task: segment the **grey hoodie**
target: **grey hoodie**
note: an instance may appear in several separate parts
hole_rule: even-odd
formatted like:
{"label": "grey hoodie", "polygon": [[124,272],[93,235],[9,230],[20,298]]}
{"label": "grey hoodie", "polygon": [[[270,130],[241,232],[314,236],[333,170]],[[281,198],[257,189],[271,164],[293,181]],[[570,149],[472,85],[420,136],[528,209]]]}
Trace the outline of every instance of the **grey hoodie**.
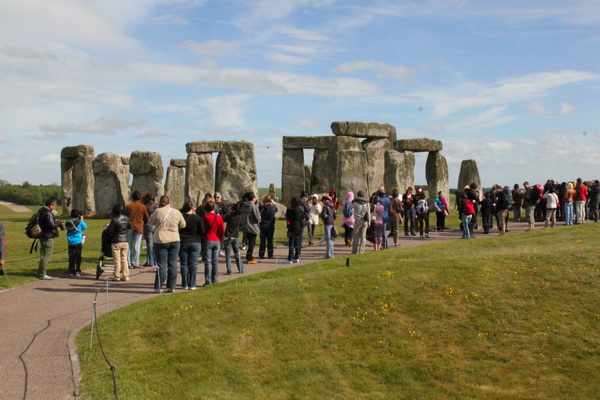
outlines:
{"label": "grey hoodie", "polygon": [[240,212],[241,222],[241,230],[244,232],[254,234],[260,234],[260,229],[259,225],[261,218],[259,210],[255,203],[251,201],[245,201],[242,205]]}
{"label": "grey hoodie", "polygon": [[364,198],[360,197],[356,197],[349,206],[349,208],[354,210],[355,224],[359,223],[359,221],[364,221],[370,224],[371,216],[370,205]]}

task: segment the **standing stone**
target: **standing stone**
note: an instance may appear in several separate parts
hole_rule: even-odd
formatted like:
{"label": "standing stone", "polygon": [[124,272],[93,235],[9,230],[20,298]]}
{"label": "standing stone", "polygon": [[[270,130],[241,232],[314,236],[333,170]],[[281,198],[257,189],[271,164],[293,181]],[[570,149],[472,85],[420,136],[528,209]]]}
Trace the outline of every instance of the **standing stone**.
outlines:
{"label": "standing stone", "polygon": [[170,164],[167,168],[165,187],[165,194],[169,197],[171,206],[180,209],[185,200],[184,192],[185,182],[185,171],[184,167],[187,160],[171,160]]}
{"label": "standing stone", "polygon": [[352,191],[355,193],[359,190],[367,190],[368,185],[367,178],[367,162],[365,152],[361,150],[342,150],[337,153],[336,184],[336,190],[340,198],[343,198],[348,191]]}
{"label": "standing stone", "polygon": [[278,196],[277,196],[274,183],[271,183],[269,186],[269,195],[273,200],[274,201],[279,201]]}
{"label": "standing stone", "polygon": [[258,188],[257,173],[253,143],[241,141],[229,141],[223,143],[221,152],[218,155],[216,162],[216,191],[219,191],[223,197],[223,201],[228,204],[242,201],[245,192],[253,192],[258,198]]}
{"label": "standing stone", "polygon": [[462,190],[466,185],[470,185],[472,183],[476,183],[480,189],[481,187],[481,180],[478,169],[476,161],[472,159],[468,160],[463,160],[461,163],[460,173],[459,174],[457,190]]}
{"label": "standing stone", "polygon": [[336,158],[332,157],[332,153],[330,149],[315,149],[313,157],[312,169],[312,178],[310,181],[310,186],[306,188],[312,193],[326,193],[334,188],[335,182]]}
{"label": "standing stone", "polygon": [[441,153],[436,151],[437,152],[429,152],[426,163],[426,178],[429,189],[429,198],[434,198],[440,190],[446,199],[449,199],[449,186],[448,167],[446,159]]}
{"label": "standing stone", "polygon": [[85,145],[64,147],[61,152],[61,175],[62,205],[63,213],[69,214],[73,208],[80,210],[83,215],[91,215],[95,214],[94,190],[94,178],[92,165],[94,160],[94,147]]}
{"label": "standing stone", "polygon": [[131,188],[132,192],[137,190],[142,193],[150,192],[155,194],[157,199],[164,194],[164,187],[162,182],[164,174],[164,168],[162,163],[162,159],[159,153],[146,151],[135,151],[131,153],[129,165],[131,174],[133,175],[133,180]]}
{"label": "standing stone", "polygon": [[128,203],[129,199],[129,185],[130,177],[128,165],[123,165],[123,159],[119,155],[112,153],[101,153],[93,162],[93,172],[95,179],[94,189],[95,205],[95,213],[98,217],[107,218],[111,217],[111,211],[114,205],[119,204],[124,205]]}
{"label": "standing stone", "polygon": [[304,149],[285,149],[284,147],[282,154],[282,201],[284,204],[288,204],[292,196],[299,196],[301,192],[305,190]]}
{"label": "standing stone", "polygon": [[[377,190],[379,186],[384,185],[385,161],[385,153],[392,148],[388,139],[367,139],[362,142],[362,146],[365,152],[367,163],[367,190],[369,195]],[[384,188],[387,190],[390,188],[386,187]]]}
{"label": "standing stone", "polygon": [[193,201],[195,205],[199,205],[204,197],[205,193],[213,193],[215,187],[214,180],[214,167],[212,153],[189,153],[186,160],[185,177],[185,200],[189,200]]}
{"label": "standing stone", "polygon": [[313,184],[313,172],[312,174],[313,168],[309,165],[305,165],[304,168],[305,183],[304,187],[306,192],[310,193],[313,189],[312,190]]}
{"label": "standing stone", "polygon": [[399,152],[395,150],[389,150],[385,152],[385,166],[384,185],[388,193],[393,187],[397,187],[401,195],[404,194],[409,186],[414,187],[414,177],[415,157],[413,152]]}

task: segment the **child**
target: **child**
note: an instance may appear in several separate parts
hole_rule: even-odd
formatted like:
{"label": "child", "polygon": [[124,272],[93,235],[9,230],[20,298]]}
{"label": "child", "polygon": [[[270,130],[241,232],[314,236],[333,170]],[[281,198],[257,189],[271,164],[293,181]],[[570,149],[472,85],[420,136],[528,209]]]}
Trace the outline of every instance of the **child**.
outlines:
{"label": "child", "polygon": [[236,203],[230,206],[230,211],[226,217],[226,230],[223,242],[225,249],[226,268],[227,270],[226,274],[228,275],[232,274],[231,265],[231,250],[233,250],[239,274],[244,274],[244,268],[241,259],[239,248],[239,231],[241,223],[239,204]]}
{"label": "child", "polygon": [[85,240],[85,237],[82,232],[87,229],[87,226],[80,211],[74,208],[71,212],[71,219],[67,220],[65,225],[67,232],[69,263],[69,272],[71,276],[77,277],[81,277],[82,246]]}

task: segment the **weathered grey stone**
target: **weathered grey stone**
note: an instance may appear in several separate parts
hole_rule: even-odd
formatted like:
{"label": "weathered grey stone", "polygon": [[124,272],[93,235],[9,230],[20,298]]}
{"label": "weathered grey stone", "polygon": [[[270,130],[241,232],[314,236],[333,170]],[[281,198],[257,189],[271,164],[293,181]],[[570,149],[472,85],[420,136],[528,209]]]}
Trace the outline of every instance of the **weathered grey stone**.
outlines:
{"label": "weathered grey stone", "polygon": [[307,191],[311,193],[320,193],[324,192],[326,193],[334,188],[336,181],[335,173],[337,165],[336,160],[337,151],[333,152],[329,149],[325,150],[317,149],[314,152],[311,171],[312,171],[310,182],[310,186],[307,187]]}
{"label": "weathered grey stone", "polygon": [[223,143],[221,152],[219,154],[216,161],[216,191],[219,191],[223,197],[223,201],[229,204],[242,201],[245,192],[253,192],[258,196],[258,187],[257,174],[253,143],[241,141],[237,142],[230,141]]}
{"label": "weathered grey stone", "polygon": [[414,188],[414,177],[415,157],[413,152],[399,152],[395,150],[387,150],[384,155],[385,161],[385,165],[384,186],[388,192],[396,186],[401,194],[405,193],[408,187],[410,186]]}
{"label": "weathered grey stone", "polygon": [[304,153],[303,149],[283,149],[282,156],[282,201],[284,204],[288,204],[292,196],[298,196],[301,192],[305,190],[305,184]]}
{"label": "weathered grey stone", "polygon": [[426,178],[429,189],[429,198],[434,198],[440,190],[447,200],[449,197],[449,186],[448,167],[446,159],[440,152],[429,152],[426,163]]}
{"label": "weathered grey stone", "polygon": [[181,208],[185,200],[184,190],[185,186],[185,169],[177,166],[169,165],[167,169],[165,187],[165,194],[169,197],[171,206],[177,208]]}
{"label": "weathered grey stone", "polygon": [[367,163],[367,189],[368,193],[372,193],[376,191],[379,186],[384,185],[385,161],[385,152],[391,149],[390,141],[386,139],[367,139],[362,142],[362,146],[365,152]]}
{"label": "weathered grey stone", "polygon": [[305,186],[305,191],[310,192],[312,191],[312,182],[313,178],[312,171],[312,166],[306,165],[304,166]]}
{"label": "weathered grey stone", "polygon": [[222,151],[224,141],[196,141],[194,142],[190,142],[186,144],[186,153],[211,153],[218,152]]}
{"label": "weathered grey stone", "polygon": [[346,136],[362,138],[375,138],[395,140],[396,130],[392,125],[386,124],[382,124],[371,122],[368,123],[351,121],[336,121],[331,124],[331,128],[334,135],[339,136]]}
{"label": "weathered grey stone", "polygon": [[361,150],[357,151],[353,150],[343,150],[338,152],[337,158],[336,179],[336,190],[340,197],[343,197],[348,191],[352,191],[355,193],[359,190],[367,190],[367,162],[365,152]]}
{"label": "weathered grey stone", "polygon": [[157,198],[164,194],[164,187],[162,182],[164,175],[164,168],[162,163],[162,159],[159,153],[146,151],[135,151],[131,153],[129,166],[133,179],[131,190],[143,193],[149,192],[154,193]]}
{"label": "weathered grey stone", "polygon": [[121,156],[121,160],[123,165],[125,165],[129,166],[130,162],[130,157],[128,156]]}
{"label": "weathered grey stone", "polygon": [[185,159],[171,159],[170,161],[170,165],[175,167],[184,168],[186,167],[187,160]]}
{"label": "weathered grey stone", "polygon": [[400,151],[425,152],[437,152],[442,151],[443,145],[441,141],[424,138],[420,138],[416,139],[408,139],[398,140],[392,143],[395,150]]}
{"label": "weathered grey stone", "polygon": [[346,150],[350,150],[359,151],[363,149],[361,142],[358,138],[343,136],[338,136],[336,137],[332,137],[333,141],[332,139],[330,150],[335,155],[338,151]]}
{"label": "weathered grey stone", "polygon": [[94,189],[95,205],[95,211],[96,215],[103,218],[107,218],[111,216],[111,211],[114,205],[119,204],[126,205],[129,200],[129,188],[130,176],[128,166],[122,164],[122,156],[112,153],[102,153],[97,156],[93,162],[93,172],[95,179]]}
{"label": "weathered grey stone", "polygon": [[274,201],[279,201],[276,191],[274,182],[269,185],[269,195],[273,200]]}
{"label": "weathered grey stone", "polygon": [[196,205],[200,204],[206,193],[213,193],[215,187],[214,180],[214,167],[212,153],[194,153],[192,152],[188,154],[186,161],[185,176],[185,200],[192,200]]}
{"label": "weathered grey stone", "polygon": [[472,159],[468,160],[464,160],[461,162],[461,166],[458,180],[458,184],[457,189],[462,190],[466,185],[470,185],[472,183],[476,183],[480,189],[481,187],[481,180],[478,169],[476,161]]}
{"label": "weathered grey stone", "polygon": [[326,149],[330,147],[331,143],[334,138],[330,136],[284,136],[282,146],[283,144],[283,149]]}
{"label": "weathered grey stone", "polygon": [[73,146],[63,148],[61,152],[61,176],[62,208],[64,213],[70,213],[73,208],[80,210],[85,215],[91,215],[95,214],[94,190],[94,177],[92,167],[94,159],[94,147],[85,145]]}

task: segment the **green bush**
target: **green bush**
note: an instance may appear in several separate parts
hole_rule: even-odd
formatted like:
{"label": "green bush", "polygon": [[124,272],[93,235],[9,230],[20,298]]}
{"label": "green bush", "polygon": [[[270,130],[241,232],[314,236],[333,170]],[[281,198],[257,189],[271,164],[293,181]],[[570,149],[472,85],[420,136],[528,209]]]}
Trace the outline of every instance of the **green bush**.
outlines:
{"label": "green bush", "polygon": [[4,185],[0,185],[0,200],[8,201],[22,205],[35,205],[44,204],[47,199],[51,197],[60,198],[60,186],[56,185],[41,185],[35,186],[26,181],[21,185],[8,184]]}

